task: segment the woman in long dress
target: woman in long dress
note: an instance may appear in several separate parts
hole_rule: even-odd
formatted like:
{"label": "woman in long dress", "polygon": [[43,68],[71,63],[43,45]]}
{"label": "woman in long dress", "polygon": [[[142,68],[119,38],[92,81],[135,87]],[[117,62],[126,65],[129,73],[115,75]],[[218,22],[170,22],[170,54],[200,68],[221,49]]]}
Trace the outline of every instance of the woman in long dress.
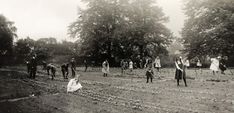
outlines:
{"label": "woman in long dress", "polygon": [[159,73],[161,66],[161,64],[159,56],[157,56],[154,62],[155,66],[155,67]]}
{"label": "woman in long dress", "polygon": [[103,76],[106,77],[107,77],[107,75],[109,72],[109,64],[107,60],[105,60],[102,64],[102,68],[103,66],[102,71],[104,73]]}
{"label": "woman in long dress", "polygon": [[186,77],[185,68],[184,64],[182,60],[182,57],[178,58],[176,58],[175,65],[176,67],[175,78],[177,81],[177,86],[179,86],[179,80],[181,80],[183,78],[185,85],[187,88]]}
{"label": "woman in long dress", "polygon": [[219,60],[218,59],[219,57],[215,58],[211,58],[211,62],[210,69],[212,70],[213,74],[214,76],[215,74],[215,73],[219,71]]}
{"label": "woman in long dress", "polygon": [[[202,64],[200,60],[200,59],[197,59],[196,67],[198,71],[199,69],[201,74],[202,74],[202,68],[201,70]],[[196,73],[197,75],[197,70]]]}
{"label": "woman in long dress", "polygon": [[80,83],[79,76],[81,75],[75,75],[77,76],[71,79],[70,80],[67,86],[67,93],[72,92],[74,92],[82,88],[81,84]]}
{"label": "woman in long dress", "polygon": [[133,61],[131,59],[129,62],[129,67],[131,73],[133,70]]}

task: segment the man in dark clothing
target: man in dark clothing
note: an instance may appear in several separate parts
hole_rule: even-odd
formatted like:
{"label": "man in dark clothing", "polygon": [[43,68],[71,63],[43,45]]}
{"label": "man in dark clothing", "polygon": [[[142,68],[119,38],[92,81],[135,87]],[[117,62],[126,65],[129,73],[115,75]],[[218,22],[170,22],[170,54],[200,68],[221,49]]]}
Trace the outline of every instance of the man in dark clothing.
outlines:
{"label": "man in dark clothing", "polygon": [[30,74],[30,62],[28,61],[26,61],[27,69],[28,74]]}
{"label": "man in dark clothing", "polygon": [[68,79],[68,75],[69,73],[68,69],[69,65],[67,62],[65,65],[64,63],[61,67],[61,69],[64,79]]}
{"label": "man in dark clothing", "polygon": [[30,62],[30,78],[31,78],[35,79],[37,68],[37,62],[35,56],[33,56]]}
{"label": "man in dark clothing", "polygon": [[72,78],[76,77],[75,76],[76,64],[75,59],[73,57],[70,63],[71,63]]}

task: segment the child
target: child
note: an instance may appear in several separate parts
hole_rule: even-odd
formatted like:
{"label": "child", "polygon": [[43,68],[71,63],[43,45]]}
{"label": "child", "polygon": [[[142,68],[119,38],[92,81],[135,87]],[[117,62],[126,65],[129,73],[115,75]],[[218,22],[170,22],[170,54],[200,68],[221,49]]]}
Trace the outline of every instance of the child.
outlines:
{"label": "child", "polygon": [[152,65],[151,67],[150,65],[146,72],[147,82],[146,83],[150,82],[149,81],[150,78],[151,82],[152,83],[154,73],[152,69]]}
{"label": "child", "polygon": [[155,63],[155,67],[159,73],[161,66],[161,64],[159,56],[157,56],[154,62]]}
{"label": "child", "polygon": [[68,75],[69,73],[68,69],[69,65],[67,62],[65,65],[64,63],[61,67],[62,74],[64,79],[68,79]]}
{"label": "child", "polygon": [[221,57],[216,57],[218,58],[211,58],[211,61],[210,70],[212,70],[213,74],[214,76],[216,72],[217,73],[219,70],[219,58]]}
{"label": "child", "polygon": [[74,92],[82,88],[81,83],[80,85],[80,80],[79,79],[80,75],[75,75],[77,76],[72,79],[71,78],[67,86],[67,93],[72,92]]}
{"label": "child", "polygon": [[186,78],[185,70],[184,65],[182,59],[182,57],[178,58],[177,57],[175,63],[176,69],[175,78],[177,81],[177,86],[179,86],[179,80],[182,79],[183,79],[186,87],[187,87]]}
{"label": "child", "polygon": [[[200,60],[201,59],[198,59],[196,65],[197,69],[200,70],[201,75],[202,73],[202,68],[201,70],[202,64]],[[196,71],[196,73],[197,73],[197,72]]]}
{"label": "child", "polygon": [[133,64],[132,60],[130,60],[129,65],[130,72],[134,71],[133,70]]}
{"label": "child", "polygon": [[107,77],[107,75],[109,72],[109,64],[107,60],[107,59],[103,62],[102,67],[103,67],[102,70],[103,74],[104,72],[103,76],[106,77]]}

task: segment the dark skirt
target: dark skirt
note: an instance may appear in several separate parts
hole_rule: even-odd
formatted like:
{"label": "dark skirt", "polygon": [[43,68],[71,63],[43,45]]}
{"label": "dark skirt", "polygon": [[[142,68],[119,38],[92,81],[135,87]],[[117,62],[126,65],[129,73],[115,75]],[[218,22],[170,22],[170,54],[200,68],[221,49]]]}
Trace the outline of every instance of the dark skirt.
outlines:
{"label": "dark skirt", "polygon": [[183,71],[176,69],[175,75],[175,79],[182,79],[182,74],[183,76],[184,80],[186,78],[186,74],[185,71],[181,72]]}
{"label": "dark skirt", "polygon": [[221,71],[225,71],[226,70],[226,66],[221,64],[220,63],[219,67]]}

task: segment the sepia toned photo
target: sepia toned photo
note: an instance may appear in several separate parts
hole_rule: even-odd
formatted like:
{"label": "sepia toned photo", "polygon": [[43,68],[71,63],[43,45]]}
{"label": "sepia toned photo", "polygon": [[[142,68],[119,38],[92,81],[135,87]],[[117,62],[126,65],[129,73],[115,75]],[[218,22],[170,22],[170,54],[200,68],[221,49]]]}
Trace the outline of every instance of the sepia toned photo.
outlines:
{"label": "sepia toned photo", "polygon": [[0,0],[0,113],[234,113],[234,61],[234,0]]}

